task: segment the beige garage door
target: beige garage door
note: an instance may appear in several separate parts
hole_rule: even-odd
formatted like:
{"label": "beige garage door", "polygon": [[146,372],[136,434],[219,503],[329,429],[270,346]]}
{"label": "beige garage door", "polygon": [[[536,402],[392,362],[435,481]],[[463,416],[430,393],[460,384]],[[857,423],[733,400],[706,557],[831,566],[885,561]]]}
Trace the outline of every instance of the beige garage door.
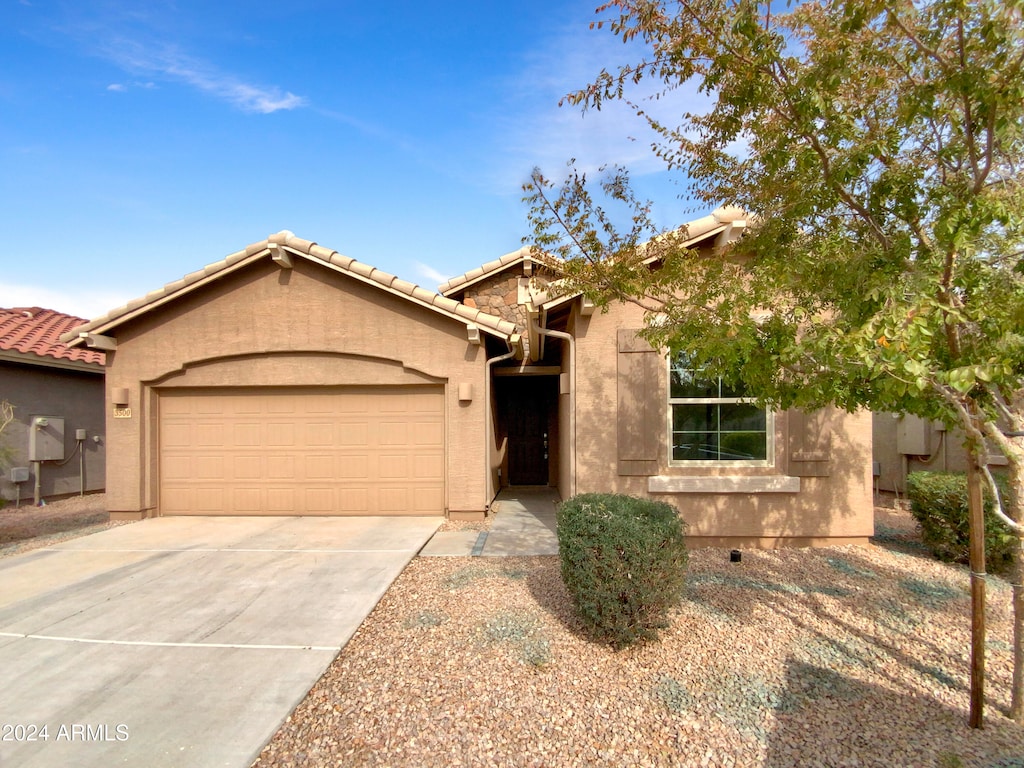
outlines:
{"label": "beige garage door", "polygon": [[162,514],[313,515],[444,514],[444,400],[442,387],[379,387],[375,388],[263,388],[220,390],[166,390],[160,394],[160,509]]}

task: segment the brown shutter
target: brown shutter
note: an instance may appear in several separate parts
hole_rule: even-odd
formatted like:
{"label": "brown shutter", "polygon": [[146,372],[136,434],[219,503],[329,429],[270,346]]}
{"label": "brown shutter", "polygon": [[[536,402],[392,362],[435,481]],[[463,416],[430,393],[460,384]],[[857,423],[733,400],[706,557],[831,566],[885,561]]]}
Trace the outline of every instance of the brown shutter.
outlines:
{"label": "brown shutter", "polygon": [[830,474],[831,453],[832,409],[822,409],[811,413],[795,410],[788,411],[789,433],[789,471],[791,475],[802,477],[824,477]]}
{"label": "brown shutter", "polygon": [[619,329],[617,337],[617,422],[618,474],[626,476],[649,476],[658,474],[659,452],[663,445],[664,425],[660,423],[660,410],[658,380],[662,358],[635,330]]}

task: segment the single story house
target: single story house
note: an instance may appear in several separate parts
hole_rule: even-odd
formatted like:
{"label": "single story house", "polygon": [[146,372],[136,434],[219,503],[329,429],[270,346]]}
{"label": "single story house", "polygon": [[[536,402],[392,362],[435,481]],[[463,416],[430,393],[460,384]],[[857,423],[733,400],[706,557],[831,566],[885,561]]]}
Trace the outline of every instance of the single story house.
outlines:
{"label": "single story house", "polygon": [[103,491],[105,484],[105,447],[106,415],[104,387],[104,352],[83,347],[70,347],[60,340],[61,336],[86,320],[40,307],[0,308],[0,400],[12,404],[14,418],[0,437],[0,447],[7,454],[0,468],[0,494],[7,501],[43,499],[82,492]]}
{"label": "single story house", "polygon": [[[870,414],[765,412],[646,344],[637,334],[644,321],[639,308],[624,304],[599,313],[583,298],[546,290],[556,275],[521,248],[429,291],[284,230],[88,323],[64,336],[68,344],[107,351],[107,430],[112,452],[108,502],[113,517],[164,515],[345,514],[484,516],[499,489],[514,485],[554,486],[563,498],[589,491],[621,492],[668,500],[679,508],[695,544],[762,545],[865,542],[873,532]],[[735,235],[740,223],[726,210],[689,224],[691,246],[712,248]]]}

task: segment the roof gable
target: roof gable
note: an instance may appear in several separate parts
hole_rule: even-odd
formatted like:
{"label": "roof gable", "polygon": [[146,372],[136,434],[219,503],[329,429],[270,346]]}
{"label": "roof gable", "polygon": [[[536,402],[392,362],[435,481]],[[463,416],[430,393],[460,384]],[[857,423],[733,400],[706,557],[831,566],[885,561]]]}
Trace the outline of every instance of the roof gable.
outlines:
{"label": "roof gable", "polygon": [[62,338],[71,346],[83,343],[87,334],[104,334],[125,323],[257,261],[269,257],[284,268],[290,267],[292,258],[302,258],[457,321],[511,342],[518,331],[514,324],[458,302],[312,242],[298,237],[285,229],[201,269],[187,275],[65,333]]}
{"label": "roof gable", "polygon": [[101,351],[70,347],[60,340],[63,335],[86,321],[81,318],[38,307],[19,307],[10,309],[0,308],[0,352],[6,352],[11,357],[17,357],[18,361],[33,364],[50,365],[71,363],[70,367],[103,366],[105,362],[105,354]]}
{"label": "roof gable", "polygon": [[[477,283],[500,272],[524,263],[528,264],[527,275],[531,272],[532,263],[534,262],[533,249],[527,245],[518,250],[511,252],[484,264],[459,276],[453,277],[439,286],[438,291],[445,296],[450,296],[468,288]],[[552,268],[557,268],[555,257],[547,257],[543,265]]]}
{"label": "roof gable", "polygon": [[[703,244],[711,243],[715,248],[724,246],[743,235],[749,220],[747,213],[738,207],[726,206],[717,209],[710,214],[680,226],[675,232],[685,234],[685,239],[678,245],[682,248],[695,248]],[[533,296],[535,305],[545,310],[550,310],[582,296],[582,291],[565,291],[564,281],[555,281]],[[657,256],[644,259],[644,263],[650,266],[659,261]],[[645,249],[648,243],[641,243],[637,249]]]}

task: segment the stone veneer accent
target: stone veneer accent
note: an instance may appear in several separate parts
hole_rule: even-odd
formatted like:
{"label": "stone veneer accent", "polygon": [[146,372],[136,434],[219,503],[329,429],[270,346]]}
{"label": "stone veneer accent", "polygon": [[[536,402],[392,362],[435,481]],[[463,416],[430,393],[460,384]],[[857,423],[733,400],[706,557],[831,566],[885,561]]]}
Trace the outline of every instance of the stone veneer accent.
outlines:
{"label": "stone veneer accent", "polygon": [[[525,306],[519,303],[519,285],[526,277],[521,273],[503,271],[467,287],[460,301],[465,305],[499,317],[516,325],[522,334],[526,354],[528,355],[527,314]],[[551,279],[557,277],[548,270],[534,265],[534,283],[536,289],[543,289]]]}

